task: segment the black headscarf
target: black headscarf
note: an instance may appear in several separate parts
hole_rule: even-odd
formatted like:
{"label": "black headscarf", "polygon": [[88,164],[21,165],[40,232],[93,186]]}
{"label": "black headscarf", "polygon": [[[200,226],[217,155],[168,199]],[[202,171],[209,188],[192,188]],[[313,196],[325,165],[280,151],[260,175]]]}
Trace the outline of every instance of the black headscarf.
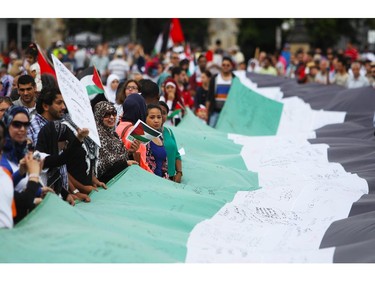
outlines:
{"label": "black headscarf", "polygon": [[[11,161],[15,163],[18,163],[25,155],[27,150],[26,147],[27,143],[26,139],[23,143],[19,143],[12,140],[9,134],[9,130],[6,130],[5,139],[6,140],[4,148],[4,155]],[[3,119],[5,126],[9,129],[9,127],[14,118],[17,114],[22,113],[26,115],[29,121],[30,119],[29,114],[26,108],[19,106],[13,105],[8,108],[4,114]]]}
{"label": "black headscarf", "polygon": [[141,95],[137,94],[130,94],[125,100],[123,104],[123,115],[121,120],[126,122],[130,122],[134,125],[138,120],[138,119],[142,120],[144,123],[146,120],[146,104],[144,99]]}

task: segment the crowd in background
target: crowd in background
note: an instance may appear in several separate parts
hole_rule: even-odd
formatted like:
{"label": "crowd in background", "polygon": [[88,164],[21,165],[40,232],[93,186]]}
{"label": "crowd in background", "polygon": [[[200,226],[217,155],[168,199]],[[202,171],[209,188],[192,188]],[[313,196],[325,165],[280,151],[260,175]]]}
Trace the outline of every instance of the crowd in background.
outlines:
{"label": "crowd in background", "polygon": [[[337,84],[349,88],[371,85],[374,83],[374,75],[372,71],[375,61],[375,55],[366,48],[360,52],[353,44],[348,43],[346,48],[337,50],[330,48],[323,50],[319,47],[309,50],[300,49],[292,53],[289,44],[285,44],[282,50],[271,53],[257,49],[256,53],[253,58],[246,59],[238,46],[233,46],[226,50],[221,47],[221,41],[217,40],[215,45],[206,50],[199,47],[192,50],[186,46],[176,46],[162,53],[146,53],[142,45],[131,42],[123,46],[112,47],[105,43],[92,47],[84,47],[71,44],[67,45],[62,41],[55,42],[46,52],[50,58],[52,53],[61,61],[76,75],[85,68],[94,65],[100,73],[103,83],[108,85],[107,81],[111,74],[117,75],[120,82],[130,79],[138,80],[143,79],[150,79],[158,83],[160,89],[166,74],[170,74],[171,67],[179,66],[185,70],[187,76],[183,82],[185,87],[190,91],[190,95],[194,98],[197,86],[201,86],[200,76],[206,69],[213,75],[218,73],[221,69],[221,64],[223,57],[231,57],[233,65],[233,70],[244,70],[257,73],[295,78],[301,83],[315,82],[323,84]],[[13,49],[5,52],[0,56],[1,78],[2,88],[0,92],[0,96],[9,96],[14,87],[11,82],[20,74],[26,72],[33,63],[27,60],[27,55],[24,50]],[[199,59],[202,54],[206,60],[200,64]],[[191,81],[193,75],[196,81]],[[40,90],[40,80],[37,84]]]}
{"label": "crowd in background", "polygon": [[[215,127],[237,71],[245,71],[267,75],[282,76],[294,79],[299,83],[335,84],[348,88],[375,86],[375,55],[367,51],[360,53],[350,42],[345,50],[321,49],[317,48],[312,51],[298,50],[294,53],[290,53],[290,46],[286,44],[281,52],[272,54],[261,51],[247,61],[237,45],[225,50],[221,46],[221,41],[217,40],[215,46],[207,50],[191,50],[186,46],[176,46],[163,53],[146,54],[141,44],[130,43],[112,49],[106,44],[98,44],[94,49],[65,44],[60,40],[45,52],[47,57],[56,56],[77,78],[88,68],[93,66],[98,70],[105,89],[104,94],[90,95],[90,100],[101,143],[101,148],[90,138],[88,129],[77,127],[67,109],[57,81],[53,75],[42,73],[38,61],[40,54],[36,44],[32,43],[24,50],[9,50],[0,57],[1,68],[0,73],[0,148],[1,158],[0,181],[0,227],[10,228],[42,201],[47,192],[53,192],[73,206],[78,199],[90,203],[89,194],[102,188],[107,189],[106,183],[130,165],[137,165],[155,175],[178,183],[182,182],[182,160],[172,128],[177,125],[189,108],[205,124]],[[128,136],[139,119],[155,130],[161,135],[147,143],[136,140],[130,141]]]}
{"label": "crowd in background", "polygon": [[371,85],[375,86],[375,55],[366,49],[361,54],[354,45],[349,42],[345,50],[335,50],[332,48],[327,48],[324,52],[320,47],[313,50],[306,51],[302,48],[297,50],[295,53],[291,53],[289,44],[285,44],[283,51],[271,55],[261,51],[257,59],[254,58],[249,61],[247,69],[250,72],[288,77],[297,79],[298,83],[305,83],[314,82],[327,85],[332,84],[336,84],[348,88],[354,88],[363,87]]}

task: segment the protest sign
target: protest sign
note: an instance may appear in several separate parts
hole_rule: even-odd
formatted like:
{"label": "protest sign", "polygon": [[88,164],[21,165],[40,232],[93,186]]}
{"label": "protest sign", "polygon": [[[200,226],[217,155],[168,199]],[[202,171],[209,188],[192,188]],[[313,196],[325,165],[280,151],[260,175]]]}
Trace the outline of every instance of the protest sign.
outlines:
{"label": "protest sign", "polygon": [[59,87],[72,120],[80,128],[89,128],[89,136],[94,142],[100,146],[100,141],[94,117],[88,95],[84,86],[52,53],[52,57]]}

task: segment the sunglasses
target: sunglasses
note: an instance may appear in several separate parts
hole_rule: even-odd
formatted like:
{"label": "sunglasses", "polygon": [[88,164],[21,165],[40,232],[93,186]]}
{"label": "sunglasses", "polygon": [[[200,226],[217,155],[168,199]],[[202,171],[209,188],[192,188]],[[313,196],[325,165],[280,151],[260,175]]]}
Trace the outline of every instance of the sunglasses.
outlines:
{"label": "sunglasses", "polygon": [[20,128],[25,127],[26,130],[30,125],[32,123],[28,122],[16,121],[12,121],[11,124],[11,126],[15,127],[13,128],[22,129]]}
{"label": "sunglasses", "polygon": [[117,116],[117,112],[115,109],[114,111],[108,112],[104,115],[104,118],[108,118],[112,116],[116,117]]}

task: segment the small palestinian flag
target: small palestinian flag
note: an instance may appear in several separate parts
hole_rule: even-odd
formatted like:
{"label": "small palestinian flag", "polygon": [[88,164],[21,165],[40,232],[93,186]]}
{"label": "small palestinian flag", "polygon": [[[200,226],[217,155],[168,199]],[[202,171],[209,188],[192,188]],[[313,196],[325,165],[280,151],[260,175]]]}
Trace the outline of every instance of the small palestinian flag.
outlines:
{"label": "small palestinian flag", "polygon": [[100,94],[104,94],[104,87],[98,72],[94,65],[91,67],[87,68],[78,74],[77,77],[80,81],[85,87],[87,92],[90,99],[91,101],[96,95]]}
{"label": "small palestinian flag", "polygon": [[182,111],[182,109],[176,109],[167,116],[167,119],[171,119],[177,116],[177,117],[181,117],[180,115]]}
{"label": "small palestinian flag", "polygon": [[162,133],[154,129],[142,121],[138,120],[131,131],[130,132],[127,138],[128,140],[133,141],[136,139],[145,144],[146,144],[153,139],[160,136],[161,134]]}

